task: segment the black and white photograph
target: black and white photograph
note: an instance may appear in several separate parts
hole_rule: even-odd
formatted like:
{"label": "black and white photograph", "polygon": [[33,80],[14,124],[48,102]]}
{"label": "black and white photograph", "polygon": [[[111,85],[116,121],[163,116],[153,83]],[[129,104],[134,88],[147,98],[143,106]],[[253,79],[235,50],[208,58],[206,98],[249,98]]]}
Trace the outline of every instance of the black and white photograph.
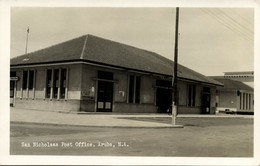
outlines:
{"label": "black and white photograph", "polygon": [[[2,19],[9,21],[9,34],[1,39],[7,39],[8,54],[3,54],[7,68],[3,67],[1,73],[5,73],[6,97],[1,115],[8,114],[4,121],[8,126],[1,125],[8,142],[1,141],[5,146],[6,163],[12,163],[11,158],[29,158],[47,157],[41,164],[47,164],[47,158],[63,157],[62,158],[79,157],[96,158],[96,164],[109,164],[100,158],[112,161],[114,157],[121,159],[120,163],[136,165],[141,163],[127,162],[121,158],[130,158],[160,160],[149,164],[180,164],[184,160],[195,159],[196,164],[201,164],[198,159],[216,159],[210,165],[222,165],[235,164],[227,160],[237,159],[239,165],[260,165],[256,159],[257,151],[256,131],[257,109],[257,90],[256,49],[256,18],[259,7],[257,1],[239,1],[242,5],[188,5],[184,3],[175,3],[168,5],[121,5],[79,5],[73,3],[69,5],[41,3],[37,5],[28,2],[22,5],[18,2],[9,3],[8,19]],[[1,13],[1,18],[7,15]],[[218,163],[218,158],[224,161]]]}

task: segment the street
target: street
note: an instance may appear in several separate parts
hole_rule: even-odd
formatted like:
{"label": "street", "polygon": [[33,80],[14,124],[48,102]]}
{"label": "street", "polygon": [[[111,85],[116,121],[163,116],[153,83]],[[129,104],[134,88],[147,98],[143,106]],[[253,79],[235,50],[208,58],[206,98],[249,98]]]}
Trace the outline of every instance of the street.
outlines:
{"label": "street", "polygon": [[[253,118],[178,118],[177,123],[184,125],[184,128],[136,128],[90,127],[68,126],[50,125],[26,124],[11,123],[10,150],[10,155],[85,155],[92,156],[96,155],[109,156],[161,156],[184,157],[253,157]],[[133,123],[136,121],[155,121],[161,123],[170,123],[171,118],[133,118]]]}

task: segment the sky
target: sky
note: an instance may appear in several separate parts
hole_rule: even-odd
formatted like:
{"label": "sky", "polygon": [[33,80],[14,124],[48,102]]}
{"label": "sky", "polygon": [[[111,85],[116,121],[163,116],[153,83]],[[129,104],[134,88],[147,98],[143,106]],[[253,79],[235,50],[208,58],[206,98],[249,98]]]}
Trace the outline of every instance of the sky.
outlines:
{"label": "sky", "polygon": [[[64,8],[58,7],[11,7],[11,58],[25,53],[27,29],[29,25],[28,52],[35,51],[68,40],[87,34],[90,34],[155,52],[165,57],[173,60],[174,55],[175,21],[175,16],[176,12],[175,8],[118,8],[108,7],[104,8],[96,7],[68,7]],[[223,72],[244,71],[254,71],[254,8],[180,8],[179,19],[179,46],[178,63],[207,76],[219,75],[223,75]]]}

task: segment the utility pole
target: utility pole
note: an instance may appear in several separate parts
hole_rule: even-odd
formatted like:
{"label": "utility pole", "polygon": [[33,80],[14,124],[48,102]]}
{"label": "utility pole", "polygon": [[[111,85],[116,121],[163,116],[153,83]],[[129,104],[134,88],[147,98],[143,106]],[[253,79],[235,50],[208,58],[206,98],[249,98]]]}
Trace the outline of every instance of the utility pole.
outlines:
{"label": "utility pole", "polygon": [[173,86],[173,90],[174,94],[172,106],[172,124],[175,125],[176,125],[177,108],[178,107],[177,98],[177,74],[178,66],[177,68],[178,60],[178,33],[179,35],[178,31],[179,17],[179,7],[176,7],[176,15],[175,32],[175,39],[174,62],[174,73]]}
{"label": "utility pole", "polygon": [[25,55],[27,52],[28,40],[29,29],[29,25],[27,28],[27,35],[26,42]]}

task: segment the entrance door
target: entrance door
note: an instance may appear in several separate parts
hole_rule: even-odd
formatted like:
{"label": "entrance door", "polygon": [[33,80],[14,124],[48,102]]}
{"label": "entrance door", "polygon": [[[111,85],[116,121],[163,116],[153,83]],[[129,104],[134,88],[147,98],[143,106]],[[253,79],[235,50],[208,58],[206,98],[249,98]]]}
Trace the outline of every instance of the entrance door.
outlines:
{"label": "entrance door", "polygon": [[171,107],[172,103],[172,82],[167,80],[156,80],[156,86],[158,86],[156,94],[156,104],[158,108],[158,112],[161,113],[167,113],[167,110]]}
{"label": "entrance door", "polygon": [[13,106],[14,104],[14,93],[15,81],[12,81],[11,79],[10,84],[10,106]]}
{"label": "entrance door", "polygon": [[206,93],[202,93],[202,113],[205,114],[210,114],[210,94]]}
{"label": "entrance door", "polygon": [[113,82],[99,81],[98,82],[98,90],[97,107],[97,112],[112,112],[113,96]]}
{"label": "entrance door", "polygon": [[172,93],[171,89],[169,89],[157,88],[156,100],[156,104],[158,107],[158,112],[161,113],[167,113],[167,110],[171,107],[172,101]]}
{"label": "entrance door", "polygon": [[202,98],[201,97],[202,101],[202,114],[210,114],[210,104],[211,100],[210,89],[209,87],[203,87]]}

